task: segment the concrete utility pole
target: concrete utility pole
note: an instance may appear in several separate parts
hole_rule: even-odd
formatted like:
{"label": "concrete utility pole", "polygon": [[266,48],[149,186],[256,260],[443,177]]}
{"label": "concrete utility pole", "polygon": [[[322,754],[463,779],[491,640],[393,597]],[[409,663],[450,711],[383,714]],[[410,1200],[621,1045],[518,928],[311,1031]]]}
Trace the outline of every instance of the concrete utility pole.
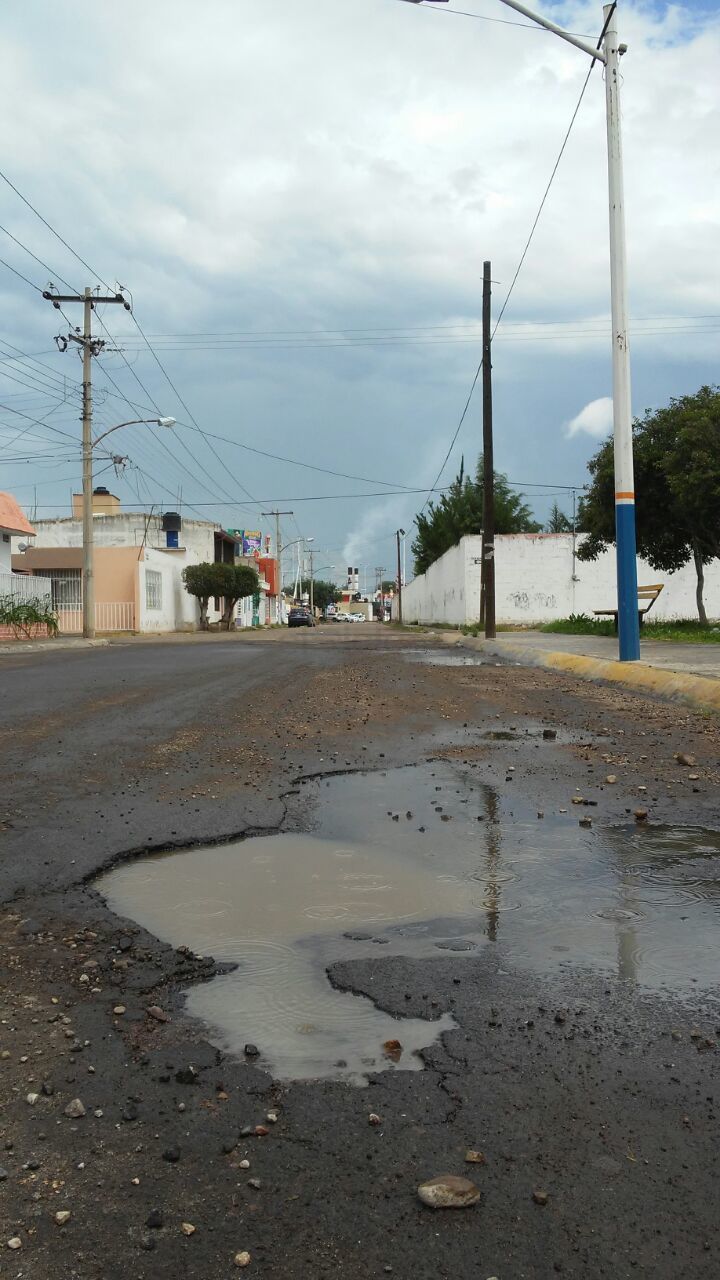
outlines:
{"label": "concrete utility pole", "polygon": [[276,619],[278,624],[282,624],[282,551],[280,527],[280,516],[293,516],[293,511],[283,511],[275,510],[273,511],[260,513],[264,517],[274,516],[275,520],[276,535],[275,540],[275,557],[277,565],[277,598]]}
{"label": "concrete utility pole", "polygon": [[402,602],[403,581],[402,576],[401,549],[401,537],[405,537],[405,530],[401,528],[396,531],[397,553],[397,570],[398,592],[398,620],[401,625],[403,621]]}
{"label": "concrete utility pole", "polygon": [[385,572],[385,567],[381,566],[375,566],[375,570],[377,585],[377,590],[379,598],[379,609],[378,620],[385,622],[384,621],[384,601],[382,587],[382,576]]}
{"label": "concrete utility pole", "polygon": [[99,301],[103,304],[117,303],[130,310],[130,305],[121,294],[94,299],[91,287],[86,287],[82,295],[58,295],[48,290],[43,292],[43,297],[59,309],[62,304],[83,303],[84,311],[83,335],[69,334],[67,340],[76,342],[82,347],[83,357],[82,446],[83,498],[83,560],[82,579],[83,637],[91,639],[95,634],[94,547],[93,511],[92,371],[91,366],[92,356],[99,354],[105,344],[101,340],[92,340],[92,310]]}
{"label": "concrete utility pole", "polygon": [[314,561],[315,549],[309,550],[310,570],[309,597],[309,603],[311,615],[314,617]]}
{"label": "concrete utility pole", "polygon": [[482,579],[481,591],[484,602],[485,639],[494,639],[496,635],[495,612],[495,517],[492,395],[491,326],[491,262],[485,261],[483,265],[482,351],[483,464],[484,475],[483,494]]}

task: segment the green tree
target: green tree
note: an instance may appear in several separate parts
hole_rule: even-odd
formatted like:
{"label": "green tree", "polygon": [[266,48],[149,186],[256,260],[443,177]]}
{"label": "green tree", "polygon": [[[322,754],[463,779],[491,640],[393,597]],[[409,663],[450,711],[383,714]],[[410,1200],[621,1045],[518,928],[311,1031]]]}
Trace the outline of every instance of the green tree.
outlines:
{"label": "green tree", "polygon": [[208,607],[210,598],[214,597],[221,598],[224,602],[221,626],[229,631],[234,607],[239,600],[258,591],[259,580],[256,570],[246,566],[214,562],[205,562],[188,566],[183,570],[183,579],[187,591],[198,599],[200,613],[199,626],[201,630],[208,630]]}
{"label": "green tree", "polygon": [[206,561],[195,565],[188,565],[183,569],[182,578],[188,593],[197,598],[200,612],[199,623],[200,630],[208,630],[208,607],[210,598],[223,596],[226,581],[223,571],[230,566]]}
{"label": "green tree", "polygon": [[320,579],[315,579],[313,586],[313,597],[314,605],[323,612],[326,610],[329,605],[334,604],[342,599],[342,593],[334,583]]}
{"label": "green tree", "polygon": [[224,608],[221,625],[226,630],[230,630],[234,608],[238,601],[247,597],[259,595],[259,579],[257,571],[250,566],[223,564],[219,567],[224,571],[225,584],[221,594],[224,600]]}
{"label": "green tree", "polygon": [[550,533],[563,533],[572,531],[572,523],[560,508],[556,502],[554,502],[546,525],[546,531]]}
{"label": "green tree", "polygon": [[[417,533],[412,545],[416,574],[423,574],[431,564],[468,534],[481,534],[483,521],[483,456],[478,461],[475,477],[465,476],[463,463],[458,475],[437,503],[429,502],[426,512],[422,512],[416,517]],[[512,490],[505,474],[495,472],[495,533],[539,532],[542,526],[534,520],[523,495]]]}
{"label": "green tree", "polygon": [[[666,407],[653,411],[649,410],[633,424],[638,552],[656,569],[671,573],[693,560],[697,578],[696,601],[700,623],[708,622],[704,601],[704,565],[720,554],[720,387],[703,386],[696,394],[671,399]],[[578,524],[589,533],[577,552],[581,560],[593,560],[615,539],[613,449],[611,438],[602,444],[588,465],[592,481],[586,496],[581,499]]]}

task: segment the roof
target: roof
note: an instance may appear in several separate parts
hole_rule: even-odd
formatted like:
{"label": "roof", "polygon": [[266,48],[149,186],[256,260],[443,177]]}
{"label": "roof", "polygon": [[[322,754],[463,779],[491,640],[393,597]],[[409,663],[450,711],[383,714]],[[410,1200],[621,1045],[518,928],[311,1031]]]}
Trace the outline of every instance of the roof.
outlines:
{"label": "roof", "polygon": [[0,528],[15,534],[23,534],[34,535],[35,531],[30,524],[16,500],[13,496],[5,492],[0,492]]}

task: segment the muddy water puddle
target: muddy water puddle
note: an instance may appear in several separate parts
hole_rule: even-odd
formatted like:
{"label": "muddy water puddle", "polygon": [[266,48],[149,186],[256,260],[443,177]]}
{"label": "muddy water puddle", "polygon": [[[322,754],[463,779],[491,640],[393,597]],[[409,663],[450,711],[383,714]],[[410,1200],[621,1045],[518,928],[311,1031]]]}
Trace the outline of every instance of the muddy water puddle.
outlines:
{"label": "muddy water puddle", "polygon": [[[421,1050],[455,1023],[446,1015],[436,1020],[393,1019],[364,997],[333,989],[325,970],[337,960],[398,955],[429,957],[494,947],[503,962],[548,974],[581,967],[676,996],[714,995],[720,969],[720,833],[691,828],[629,827],[581,829],[575,813],[539,818],[519,801],[502,798],[482,783],[479,766],[438,760],[423,766],[313,781],[300,786],[312,814],[312,829],[188,851],[156,855],[123,865],[97,882],[111,907],[170,942],[236,965],[236,969],[188,992],[187,1011],[206,1022],[213,1043],[240,1054],[248,1041],[259,1045],[262,1064],[282,1080],[331,1077],[362,1083],[372,1071],[422,1068]],[[401,1057],[388,1057],[382,1046],[393,1039],[402,1043]]]}

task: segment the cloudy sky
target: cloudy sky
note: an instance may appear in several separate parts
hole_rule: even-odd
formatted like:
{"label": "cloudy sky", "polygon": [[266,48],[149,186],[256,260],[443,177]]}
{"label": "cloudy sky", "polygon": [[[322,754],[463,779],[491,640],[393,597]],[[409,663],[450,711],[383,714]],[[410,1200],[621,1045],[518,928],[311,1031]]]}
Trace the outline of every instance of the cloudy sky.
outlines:
{"label": "cloudy sky", "polygon": [[[57,353],[53,339],[69,325],[32,287],[121,284],[131,291],[135,316],[174,386],[170,385],[129,314],[113,305],[100,312],[110,350],[94,363],[98,428],[158,411],[179,419],[172,434],[137,425],[115,435],[113,447],[130,458],[121,478],[98,459],[98,477],[135,509],[140,502],[201,513],[230,527],[270,528],[258,513],[280,502],[285,540],[312,534],[324,565],[393,566],[393,530],[410,525],[425,496],[395,491],[431,487],[450,444],[478,364],[482,262],[492,260],[495,315],[505,297],[587,73],[586,55],[533,28],[495,0],[453,0],[449,7],[389,0],[155,0],[83,7],[81,20],[50,0],[27,0],[0,15],[2,171],[84,262],[66,248],[6,182],[0,181],[0,257],[28,281],[1,265],[0,483],[40,516],[68,513],[69,492],[79,483],[78,356]],[[720,13],[717,2],[682,4],[620,3],[619,24],[627,45],[623,87],[635,412],[719,379],[720,319]],[[540,223],[497,335],[494,352],[496,460],[543,519],[554,496],[567,507],[566,487],[585,483],[587,459],[608,429],[610,381],[607,200],[602,67],[593,73]],[[543,11],[576,32],[596,37],[603,22],[600,4],[546,2]],[[480,451],[480,396],[472,404],[440,484]],[[80,307],[67,307],[67,321],[80,323]]]}

